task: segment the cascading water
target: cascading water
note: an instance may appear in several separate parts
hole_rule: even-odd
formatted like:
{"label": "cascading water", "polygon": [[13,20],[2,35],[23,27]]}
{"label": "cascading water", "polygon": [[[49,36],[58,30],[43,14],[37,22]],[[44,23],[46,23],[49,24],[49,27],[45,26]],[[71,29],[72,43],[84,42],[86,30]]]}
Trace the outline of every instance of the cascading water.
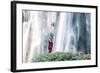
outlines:
{"label": "cascading water", "polygon": [[[91,49],[90,44],[91,40],[90,36],[91,38],[90,29],[90,14],[69,12],[51,12],[43,11],[45,12],[41,11],[30,11],[30,18],[27,17],[25,18],[30,20],[28,21],[23,21],[23,29],[26,29],[24,30],[23,31],[23,60],[28,60],[26,61],[30,62],[33,56],[37,55],[44,54],[48,53],[48,41],[50,37],[48,35],[52,33],[53,35],[53,48],[52,52],[70,52],[75,53],[79,51],[81,51],[85,53],[89,52],[90,54],[90,47]],[[27,27],[26,25],[25,23],[27,23]]]}
{"label": "cascading water", "polygon": [[63,51],[68,52],[76,52],[76,35],[78,35],[74,33],[73,26],[72,25],[73,13],[67,13],[67,17],[65,18],[67,18],[66,23],[66,27],[65,32],[66,30],[65,37],[65,44],[66,42],[65,46],[65,50]]}
{"label": "cascading water", "polygon": [[76,35],[77,35],[74,31],[74,29],[72,25],[73,13],[69,13],[63,12],[64,13],[60,13],[59,18],[58,22],[59,20],[58,24],[58,28],[56,29],[58,29],[56,37],[56,50],[54,51],[65,52],[76,52],[77,51],[76,47],[76,43],[77,39],[76,41]]}
{"label": "cascading water", "polygon": [[67,14],[65,13],[60,13],[58,23],[57,33],[56,38],[56,42],[55,51],[58,52],[56,51],[61,52],[63,52],[63,47],[64,41],[63,43],[64,39],[64,35],[65,31],[64,32],[66,23],[66,18]]}

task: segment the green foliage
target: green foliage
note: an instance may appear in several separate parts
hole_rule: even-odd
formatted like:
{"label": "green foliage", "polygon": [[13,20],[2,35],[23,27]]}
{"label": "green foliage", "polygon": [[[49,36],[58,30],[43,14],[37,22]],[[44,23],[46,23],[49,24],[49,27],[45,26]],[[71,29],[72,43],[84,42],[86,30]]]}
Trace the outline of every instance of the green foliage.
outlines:
{"label": "green foliage", "polygon": [[84,54],[80,54],[76,53],[77,54],[63,52],[57,52],[55,53],[44,54],[42,55],[36,56],[32,58],[32,62],[45,62],[58,61],[64,61],[69,60],[67,61],[72,60],[81,60],[90,59],[90,55],[88,56]]}

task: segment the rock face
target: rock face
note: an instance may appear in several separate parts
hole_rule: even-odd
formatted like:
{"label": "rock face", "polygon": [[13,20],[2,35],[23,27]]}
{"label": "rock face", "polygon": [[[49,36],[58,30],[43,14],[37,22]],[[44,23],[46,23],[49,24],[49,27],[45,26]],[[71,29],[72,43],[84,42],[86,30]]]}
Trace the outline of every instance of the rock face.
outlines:
{"label": "rock face", "polygon": [[52,51],[50,52],[73,52],[71,53],[82,52],[87,54],[89,53],[90,55],[91,51],[91,37],[90,14],[88,13],[83,13],[67,12],[58,12],[42,11],[27,11],[23,10],[22,15],[23,13],[22,19],[23,31],[23,62],[31,62],[32,57],[38,55],[43,54],[47,54],[49,52],[48,48],[49,42],[47,41],[52,38],[53,45],[52,47]]}

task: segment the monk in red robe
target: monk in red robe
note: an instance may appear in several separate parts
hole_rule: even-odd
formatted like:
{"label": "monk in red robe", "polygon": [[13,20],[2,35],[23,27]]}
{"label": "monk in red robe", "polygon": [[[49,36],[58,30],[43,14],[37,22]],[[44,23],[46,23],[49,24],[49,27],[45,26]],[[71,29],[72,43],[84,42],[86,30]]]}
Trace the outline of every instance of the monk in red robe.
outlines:
{"label": "monk in red robe", "polygon": [[48,50],[50,54],[52,51],[53,46],[53,42],[52,39],[49,39],[48,42]]}

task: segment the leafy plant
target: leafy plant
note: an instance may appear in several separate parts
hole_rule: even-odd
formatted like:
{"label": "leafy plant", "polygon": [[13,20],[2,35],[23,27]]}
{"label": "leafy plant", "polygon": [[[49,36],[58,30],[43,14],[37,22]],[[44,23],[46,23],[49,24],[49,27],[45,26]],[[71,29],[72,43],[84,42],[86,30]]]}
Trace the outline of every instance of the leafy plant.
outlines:
{"label": "leafy plant", "polygon": [[32,58],[32,62],[45,62],[58,61],[66,61],[69,60],[67,61],[72,60],[85,60],[90,59],[90,55],[83,54],[75,53],[74,54],[70,52],[65,53],[67,52],[54,52],[56,53],[51,53],[47,54],[39,55]]}

